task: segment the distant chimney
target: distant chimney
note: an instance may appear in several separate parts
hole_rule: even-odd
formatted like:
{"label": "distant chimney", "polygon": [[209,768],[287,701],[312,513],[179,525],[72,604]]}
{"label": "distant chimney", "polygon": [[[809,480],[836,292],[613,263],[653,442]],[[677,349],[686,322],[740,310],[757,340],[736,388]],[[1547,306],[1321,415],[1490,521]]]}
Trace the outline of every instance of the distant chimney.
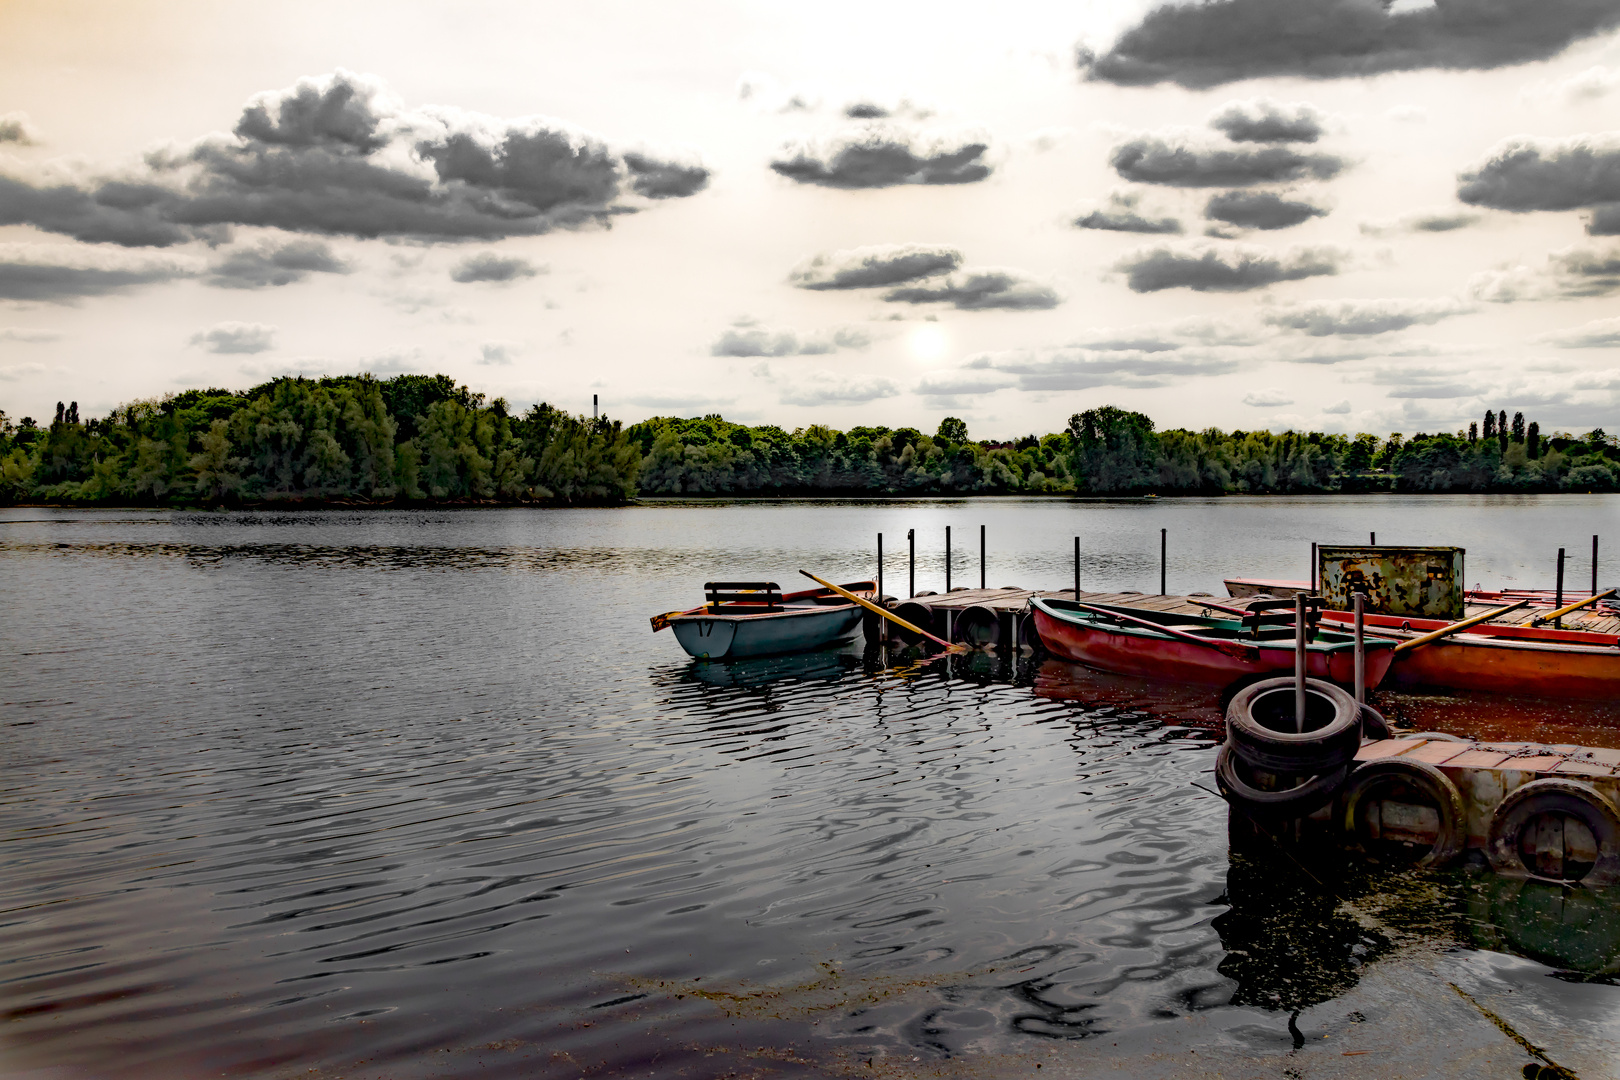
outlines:
{"label": "distant chimney", "polygon": [[593,394],[593,419],[598,418],[598,395]]}

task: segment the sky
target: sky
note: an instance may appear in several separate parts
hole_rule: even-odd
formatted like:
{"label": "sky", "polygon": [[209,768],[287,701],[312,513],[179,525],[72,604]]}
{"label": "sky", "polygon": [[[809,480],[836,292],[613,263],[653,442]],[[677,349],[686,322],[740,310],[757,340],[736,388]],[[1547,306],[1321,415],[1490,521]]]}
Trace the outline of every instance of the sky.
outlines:
{"label": "sky", "polygon": [[244,388],[280,375],[443,373],[519,409],[538,401],[588,415],[594,394],[614,419],[718,413],[741,423],[935,426],[948,414],[992,440],[1062,429],[1072,413],[1106,404],[1147,412],[1161,427],[1398,432],[1459,430],[1489,409],[1522,410],[1546,430],[1620,429],[1620,0],[1208,0],[1202,3],[725,2],[443,3],[0,0],[0,411],[48,419],[61,399],[87,415],[194,387]]}

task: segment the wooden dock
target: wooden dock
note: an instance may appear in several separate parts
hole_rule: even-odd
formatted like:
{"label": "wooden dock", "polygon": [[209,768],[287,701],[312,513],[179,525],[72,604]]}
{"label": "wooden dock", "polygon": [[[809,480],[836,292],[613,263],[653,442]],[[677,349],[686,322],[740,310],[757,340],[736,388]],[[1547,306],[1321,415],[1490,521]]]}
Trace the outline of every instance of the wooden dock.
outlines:
{"label": "wooden dock", "polygon": [[[994,613],[996,626],[992,644],[999,648],[1028,646],[1030,636],[1023,623],[1031,597],[1075,598],[1074,589],[1032,590],[1010,587],[997,589],[956,588],[947,593],[921,593],[914,597],[894,599],[890,605],[898,610],[906,606],[915,616],[926,612],[928,630],[957,641],[957,620],[965,616],[982,624],[979,634],[988,634],[988,625],[981,612]],[[1227,613],[1206,606],[1210,602],[1229,607],[1242,607],[1255,597],[1239,598],[1209,594],[1163,595],[1135,592],[1080,592],[1081,603],[1124,605],[1186,615],[1228,617]],[[1563,617],[1562,628],[1620,636],[1620,616],[1580,611]],[[1487,623],[1501,625],[1523,625],[1539,611],[1522,608]],[[1467,617],[1493,610],[1494,605],[1468,603],[1465,609]],[[1571,594],[1571,600],[1580,599],[1580,594]],[[923,626],[916,617],[909,620]]]}

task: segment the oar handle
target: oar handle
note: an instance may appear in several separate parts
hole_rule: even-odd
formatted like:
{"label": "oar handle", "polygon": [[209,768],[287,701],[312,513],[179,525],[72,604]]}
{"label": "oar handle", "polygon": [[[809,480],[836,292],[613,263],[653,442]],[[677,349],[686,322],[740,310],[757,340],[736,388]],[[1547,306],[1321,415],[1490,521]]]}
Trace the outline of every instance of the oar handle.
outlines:
{"label": "oar handle", "polygon": [[1533,627],[1552,621],[1620,591],[1620,589],[1613,588],[1594,594],[1557,610],[1543,615],[1536,616],[1529,624]]}
{"label": "oar handle", "polygon": [[1527,599],[1509,605],[1473,616],[1412,639],[1402,642],[1395,647],[1394,653],[1399,654],[1428,644],[1477,624],[1506,614],[1528,605],[1531,602]]}
{"label": "oar handle", "polygon": [[874,612],[880,616],[913,633],[929,639],[943,646],[948,650],[958,652],[966,651],[963,646],[954,645],[900,618],[886,609],[870,602],[842,588],[801,569],[799,572],[804,576],[839,595]]}

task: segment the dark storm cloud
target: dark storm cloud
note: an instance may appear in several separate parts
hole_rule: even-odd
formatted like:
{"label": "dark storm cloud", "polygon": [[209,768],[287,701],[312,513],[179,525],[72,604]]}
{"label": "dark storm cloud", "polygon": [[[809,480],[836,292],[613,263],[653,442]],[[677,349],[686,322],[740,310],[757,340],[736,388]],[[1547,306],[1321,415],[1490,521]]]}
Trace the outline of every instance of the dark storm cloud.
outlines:
{"label": "dark storm cloud", "polygon": [[1063,301],[1054,289],[1012,270],[985,268],[966,271],[937,283],[898,288],[883,294],[884,301],[916,304],[942,302],[961,310],[1042,310],[1056,307]]}
{"label": "dark storm cloud", "polygon": [[1073,226],[1084,229],[1151,234],[1178,234],[1182,232],[1182,224],[1177,218],[1166,216],[1148,216],[1139,209],[1140,196],[1133,194],[1116,194],[1111,196],[1107,204],[1074,220]]}
{"label": "dark storm cloud", "polygon": [[457,283],[504,283],[535,276],[543,271],[521,257],[501,256],[493,252],[482,252],[464,258],[450,270],[450,278]]}
{"label": "dark storm cloud", "polygon": [[963,261],[963,254],[957,249],[941,245],[902,244],[898,245],[882,245],[818,254],[792,271],[790,281],[799,288],[814,290],[841,290],[891,286],[957,270]]}
{"label": "dark storm cloud", "polygon": [[136,178],[40,186],[0,176],[0,224],[28,224],[81,239],[135,246],[165,246],[235,225],[255,225],[322,234],[452,240],[532,235],[609,220],[636,207],[621,202],[622,187],[651,199],[678,197],[700,190],[709,175],[699,166],[659,160],[641,152],[623,155],[596,139],[540,118],[504,120],[444,108],[406,112],[373,80],[342,71],[301,81],[291,89],[259,95],[245,107],[231,136],[218,135],[150,154]]}
{"label": "dark storm cloud", "polygon": [[1348,164],[1342,157],[1324,153],[1306,154],[1284,146],[1245,148],[1193,146],[1184,141],[1146,133],[1113,148],[1108,161],[1120,176],[1131,181],[1182,187],[1244,187],[1257,184],[1286,183],[1309,179],[1328,180],[1339,174]]}
{"label": "dark storm cloud", "polygon": [[1566,210],[1620,202],[1620,132],[1560,139],[1513,138],[1496,147],[1486,161],[1459,175],[1458,197],[1464,203],[1511,211]]}
{"label": "dark storm cloud", "polygon": [[909,184],[934,185],[978,182],[988,177],[993,169],[983,159],[989,148],[986,142],[967,139],[928,142],[918,135],[899,128],[883,127],[836,138],[824,144],[804,143],[791,147],[770,166],[775,172],[796,182],[843,189],[877,188]]}
{"label": "dark storm cloud", "polygon": [[1077,58],[1091,79],[1126,85],[1149,85],[1168,81],[1196,89],[1270,75],[1333,79],[1421,69],[1483,70],[1554,57],[1572,43],[1620,26],[1620,7],[1611,0],[1441,0],[1433,6],[1390,14],[1379,0],[1214,0],[1197,4],[1165,4],[1152,10],[1099,57],[1083,49]]}
{"label": "dark storm cloud", "polygon": [[350,266],[334,255],[326,242],[310,239],[295,239],[281,244],[267,243],[251,248],[242,248],[228,252],[225,257],[210,267],[206,283],[218,287],[247,289],[286,285],[303,280],[313,273],[349,273]]}
{"label": "dark storm cloud", "polygon": [[1274,193],[1231,191],[1213,196],[1205,206],[1205,216],[1210,219],[1223,221],[1240,227],[1264,230],[1274,230],[1295,226],[1313,217],[1324,216],[1330,211],[1310,202],[1286,199]]}
{"label": "dark storm cloud", "polygon": [[1316,276],[1337,274],[1345,259],[1343,252],[1330,248],[1293,249],[1282,258],[1263,248],[1238,245],[1212,246],[1190,248],[1161,247],[1138,250],[1127,254],[1114,268],[1127,274],[1128,287],[1137,292],[1149,292],[1178,287],[1201,291],[1237,292],[1262,288],[1279,282]]}
{"label": "dark storm cloud", "polygon": [[1595,207],[1587,225],[1587,234],[1597,236],[1620,235],[1620,203],[1611,203]]}
{"label": "dark storm cloud", "polygon": [[1312,336],[1368,336],[1406,329],[1415,325],[1431,325],[1443,319],[1472,311],[1473,307],[1448,297],[1435,299],[1380,299],[1317,301],[1271,310],[1263,315],[1264,321],[1272,325],[1300,331]]}
{"label": "dark storm cloud", "polygon": [[1311,143],[1317,141],[1325,131],[1323,114],[1311,104],[1301,102],[1285,104],[1266,98],[1229,102],[1210,118],[1209,125],[1234,141],[1243,142],[1276,143],[1299,142]]}
{"label": "dark storm cloud", "polygon": [[72,304],[81,298],[114,294],[143,286],[196,276],[194,270],[176,262],[161,260],[146,261],[110,259],[97,252],[72,251],[59,253],[42,246],[25,251],[0,249],[0,299]]}
{"label": "dark storm cloud", "polygon": [[631,186],[636,193],[651,199],[678,198],[691,196],[707,187],[710,177],[709,171],[699,165],[662,161],[638,152],[629,152],[624,155],[624,162],[631,175]]}
{"label": "dark storm cloud", "polygon": [[890,114],[890,110],[881,105],[868,101],[861,101],[848,104],[844,110],[845,116],[854,119],[876,119],[887,118]]}

